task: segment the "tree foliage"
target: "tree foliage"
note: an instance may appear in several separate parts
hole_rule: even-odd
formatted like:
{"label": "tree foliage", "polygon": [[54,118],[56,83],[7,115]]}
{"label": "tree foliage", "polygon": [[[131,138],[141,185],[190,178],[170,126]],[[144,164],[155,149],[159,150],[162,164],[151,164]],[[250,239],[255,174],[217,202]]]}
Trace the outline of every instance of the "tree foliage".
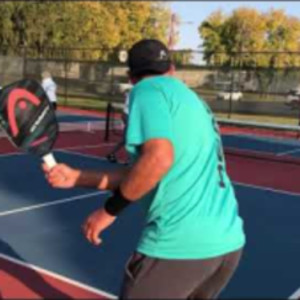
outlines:
{"label": "tree foliage", "polygon": [[203,46],[205,50],[204,56],[204,60],[206,60],[208,64],[217,65],[223,65],[228,61],[228,57],[226,53],[226,43],[223,42],[224,36],[224,25],[227,18],[224,13],[220,9],[210,15],[207,20],[202,23],[199,27],[199,32],[202,37],[203,41]]}
{"label": "tree foliage", "polygon": [[[5,2],[0,4],[0,52],[6,54],[21,54],[23,45],[28,49],[27,56],[62,57],[85,59],[104,59],[120,49],[127,49],[136,41],[144,37],[153,38],[158,38],[165,42],[167,41],[169,21],[171,13],[167,5],[160,2],[102,1],[85,1],[79,2],[57,1],[33,1]],[[64,52],[64,48],[93,48],[98,50],[75,50]]]}
{"label": "tree foliage", "polygon": [[[232,12],[230,15],[226,15],[220,10],[211,14],[198,28],[199,33],[203,40],[203,44],[205,55],[205,60],[212,65],[224,65],[228,64],[240,66],[273,67],[273,68],[294,66],[295,64],[300,65],[298,55],[294,55],[288,52],[300,51],[300,19],[289,16],[282,10],[275,10],[273,9],[266,13],[260,12],[252,8],[241,7]],[[236,53],[233,58],[232,57],[232,52]]]}

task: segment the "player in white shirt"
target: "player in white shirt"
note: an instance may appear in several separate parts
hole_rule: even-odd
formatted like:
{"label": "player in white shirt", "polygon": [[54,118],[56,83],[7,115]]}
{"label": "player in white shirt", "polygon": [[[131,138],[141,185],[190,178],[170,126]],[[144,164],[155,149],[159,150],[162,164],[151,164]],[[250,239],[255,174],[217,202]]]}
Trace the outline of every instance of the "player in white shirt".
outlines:
{"label": "player in white shirt", "polygon": [[57,86],[52,77],[49,71],[44,71],[42,74],[42,86],[47,94],[49,99],[53,105],[53,106],[56,111],[57,107],[57,97],[56,93],[57,89]]}
{"label": "player in white shirt", "polygon": [[122,140],[119,142],[107,156],[107,159],[111,162],[117,162],[116,153],[124,147],[125,143],[125,138],[126,128],[129,111],[129,92],[131,91],[127,91],[125,95],[125,101],[123,110],[122,115],[122,119],[124,126],[124,131]]}

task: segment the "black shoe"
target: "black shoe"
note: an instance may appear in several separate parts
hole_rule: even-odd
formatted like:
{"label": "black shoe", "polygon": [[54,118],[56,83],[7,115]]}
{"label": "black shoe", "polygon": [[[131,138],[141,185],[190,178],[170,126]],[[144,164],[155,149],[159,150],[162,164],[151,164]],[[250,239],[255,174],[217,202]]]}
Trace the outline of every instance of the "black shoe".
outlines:
{"label": "black shoe", "polygon": [[106,155],[108,156],[106,157],[109,162],[113,163],[117,163],[117,159],[115,155],[113,154],[108,154],[110,155]]}

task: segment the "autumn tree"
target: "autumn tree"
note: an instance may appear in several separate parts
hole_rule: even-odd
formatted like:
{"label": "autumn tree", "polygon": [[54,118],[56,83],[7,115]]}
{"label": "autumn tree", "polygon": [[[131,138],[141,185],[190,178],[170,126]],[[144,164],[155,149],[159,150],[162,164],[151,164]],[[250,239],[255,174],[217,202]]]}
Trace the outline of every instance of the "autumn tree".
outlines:
{"label": "autumn tree", "polygon": [[[84,1],[80,2],[56,1],[22,1],[18,2],[4,2],[0,4],[0,51],[5,54],[21,54],[21,46],[27,46],[29,56],[37,56],[58,57],[66,55],[63,48],[94,48],[98,50],[74,50],[67,53],[70,59],[78,58],[91,59],[105,59],[118,49],[128,49],[134,42],[143,37],[158,38],[166,42],[169,24],[170,12],[168,6],[160,2],[102,1]],[[61,47],[61,51],[56,50]]]}
{"label": "autumn tree", "polygon": [[204,60],[210,65],[215,65],[217,66],[225,64],[229,59],[226,53],[226,45],[223,41],[224,37],[224,24],[227,20],[227,16],[220,10],[214,12],[200,25],[198,29],[199,33],[203,40],[204,56]]}
{"label": "autumn tree", "polygon": [[[220,52],[229,55],[233,53],[240,53],[235,62],[236,65],[248,66],[269,67],[271,64],[275,67],[292,66],[295,62],[295,57],[288,52],[300,50],[300,19],[288,16],[283,10],[272,10],[267,13],[263,13],[251,8],[242,7],[233,11],[232,14],[227,16],[220,10],[211,14],[199,27],[199,33],[203,41],[204,50],[206,54],[205,58],[208,63],[219,64],[220,61],[215,62],[210,59],[212,54]],[[258,54],[262,52],[273,52],[274,55]],[[221,64],[227,63],[225,59]],[[277,53],[279,52],[285,52],[287,53]]]}
{"label": "autumn tree", "polygon": [[[284,10],[275,10],[273,9],[266,13],[262,13],[252,8],[242,7],[233,11],[230,15],[226,15],[221,11],[217,11],[211,14],[199,27],[199,33],[203,40],[203,45],[205,54],[204,58],[208,64],[216,66],[224,66],[228,65],[232,67],[247,68],[254,68],[255,72],[261,91],[267,91],[279,71],[278,68],[284,68],[283,72],[288,73],[290,68],[300,65],[300,55],[291,52],[300,50],[300,20],[295,17],[288,16]],[[216,59],[217,55],[222,55],[222,59]],[[222,52],[222,54],[217,53]]]}

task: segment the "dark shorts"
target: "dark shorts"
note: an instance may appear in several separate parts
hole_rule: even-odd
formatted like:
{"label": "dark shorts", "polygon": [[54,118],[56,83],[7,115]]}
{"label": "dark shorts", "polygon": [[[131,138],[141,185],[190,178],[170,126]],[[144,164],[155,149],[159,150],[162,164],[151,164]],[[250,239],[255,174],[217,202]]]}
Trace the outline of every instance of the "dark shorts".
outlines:
{"label": "dark shorts", "polygon": [[240,261],[242,249],[225,255],[209,259],[197,260],[171,260],[152,258],[139,253],[134,253],[127,265],[125,271],[125,275],[121,292],[121,299],[216,299],[224,288],[228,283],[233,275]]}

